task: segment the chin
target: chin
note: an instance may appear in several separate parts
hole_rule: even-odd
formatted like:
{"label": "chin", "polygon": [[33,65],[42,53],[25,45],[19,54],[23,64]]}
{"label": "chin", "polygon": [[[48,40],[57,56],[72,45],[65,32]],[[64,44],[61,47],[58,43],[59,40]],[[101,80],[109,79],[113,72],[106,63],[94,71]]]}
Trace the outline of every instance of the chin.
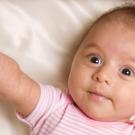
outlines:
{"label": "chin", "polygon": [[118,119],[114,119],[113,117],[105,115],[106,116],[99,114],[99,115],[94,113],[90,113],[85,115],[89,116],[88,117],[96,121],[106,122],[110,122],[119,121]]}

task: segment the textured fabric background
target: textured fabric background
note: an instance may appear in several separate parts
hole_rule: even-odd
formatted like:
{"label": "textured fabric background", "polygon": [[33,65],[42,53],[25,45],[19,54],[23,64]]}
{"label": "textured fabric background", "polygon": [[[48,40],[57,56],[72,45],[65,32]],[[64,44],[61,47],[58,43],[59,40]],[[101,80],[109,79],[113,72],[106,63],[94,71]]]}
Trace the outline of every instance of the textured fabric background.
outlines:
{"label": "textured fabric background", "polygon": [[[94,20],[97,17],[104,12],[113,7],[120,5],[127,1],[121,0],[58,0],[1,0],[0,3],[0,51],[4,52],[14,58],[20,65],[22,69],[34,79],[43,83],[51,84],[62,87],[66,85],[66,82],[72,58],[74,53],[82,38],[87,31],[90,25]],[[16,118],[14,113],[15,111],[13,105],[7,102],[2,98],[0,98],[0,135],[29,135],[28,130],[25,125],[20,123]]]}

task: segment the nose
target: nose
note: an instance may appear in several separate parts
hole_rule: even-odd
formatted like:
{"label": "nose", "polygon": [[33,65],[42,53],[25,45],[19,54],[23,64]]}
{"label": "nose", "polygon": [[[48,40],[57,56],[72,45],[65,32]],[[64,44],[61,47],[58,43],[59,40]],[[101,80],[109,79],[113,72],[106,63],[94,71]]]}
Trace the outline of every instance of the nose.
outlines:
{"label": "nose", "polygon": [[101,67],[97,69],[94,73],[92,77],[94,81],[96,81],[100,83],[103,83],[109,85],[112,83],[112,76],[113,78],[111,70],[106,67]]}

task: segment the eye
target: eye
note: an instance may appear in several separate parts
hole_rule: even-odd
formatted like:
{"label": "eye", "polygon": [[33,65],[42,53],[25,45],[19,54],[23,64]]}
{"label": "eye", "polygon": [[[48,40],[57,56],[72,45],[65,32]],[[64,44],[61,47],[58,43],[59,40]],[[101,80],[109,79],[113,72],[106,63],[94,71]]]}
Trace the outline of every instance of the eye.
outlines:
{"label": "eye", "polygon": [[102,62],[102,60],[100,56],[95,54],[91,54],[89,57],[89,61],[92,63],[97,64],[101,64]]}
{"label": "eye", "polygon": [[121,69],[121,73],[127,76],[131,76],[135,73],[134,72],[131,68],[127,67]]}

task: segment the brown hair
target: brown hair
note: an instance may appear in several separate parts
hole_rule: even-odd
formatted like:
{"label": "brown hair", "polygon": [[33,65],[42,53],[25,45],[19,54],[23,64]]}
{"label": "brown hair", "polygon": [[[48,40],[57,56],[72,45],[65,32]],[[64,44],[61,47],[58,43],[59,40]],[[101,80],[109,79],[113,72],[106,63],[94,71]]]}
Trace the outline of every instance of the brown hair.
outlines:
{"label": "brown hair", "polygon": [[135,5],[125,5],[127,6],[117,7],[112,9],[107,12],[99,17],[91,26],[91,28],[96,24],[99,22],[103,21],[106,22],[111,22],[111,21],[113,22],[120,23],[124,24],[129,27],[132,28],[134,27],[135,29]]}

